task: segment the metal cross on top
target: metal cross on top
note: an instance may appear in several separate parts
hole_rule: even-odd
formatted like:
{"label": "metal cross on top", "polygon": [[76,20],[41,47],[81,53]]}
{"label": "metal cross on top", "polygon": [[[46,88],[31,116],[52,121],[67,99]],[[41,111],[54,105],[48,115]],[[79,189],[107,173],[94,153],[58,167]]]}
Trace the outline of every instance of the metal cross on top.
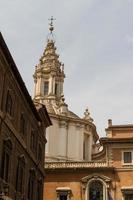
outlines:
{"label": "metal cross on top", "polygon": [[51,35],[54,29],[53,25],[53,21],[57,19],[52,18],[54,17],[52,15],[51,18],[49,20],[51,21],[49,25],[50,25],[49,29],[51,33]]}

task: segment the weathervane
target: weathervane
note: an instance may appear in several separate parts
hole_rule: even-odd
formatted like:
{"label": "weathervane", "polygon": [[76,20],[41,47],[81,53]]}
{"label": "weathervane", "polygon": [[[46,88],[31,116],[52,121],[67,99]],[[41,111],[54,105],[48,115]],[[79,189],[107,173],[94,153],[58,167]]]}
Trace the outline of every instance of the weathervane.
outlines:
{"label": "weathervane", "polygon": [[51,21],[49,25],[51,26],[49,28],[51,35],[54,29],[53,22],[53,21],[57,19],[52,18],[54,17],[52,15],[51,18],[49,20]]}

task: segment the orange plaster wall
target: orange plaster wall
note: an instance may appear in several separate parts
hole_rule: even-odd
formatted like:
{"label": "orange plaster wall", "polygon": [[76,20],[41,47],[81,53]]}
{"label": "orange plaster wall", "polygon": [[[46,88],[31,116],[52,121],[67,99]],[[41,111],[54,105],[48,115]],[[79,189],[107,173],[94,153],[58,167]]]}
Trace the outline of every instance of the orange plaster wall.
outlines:
{"label": "orange plaster wall", "polygon": [[80,200],[81,198],[81,189],[80,182],[46,182],[44,185],[44,199],[47,200],[57,200],[56,189],[56,188],[61,187],[69,187],[71,189],[72,193],[71,200]]}
{"label": "orange plaster wall", "polygon": [[122,166],[122,149],[112,149],[112,156],[113,162],[113,166],[118,168]]}
{"label": "orange plaster wall", "polygon": [[[71,200],[82,200],[81,179],[82,178],[94,172],[91,172],[87,171],[89,172],[85,174],[84,172],[82,173],[77,172],[77,176],[76,177],[76,173],[72,175],[71,173],[64,173],[64,182],[62,178],[63,176],[59,174],[49,174],[48,179],[50,180],[45,182],[44,189],[44,200],[57,200],[56,188],[61,187],[68,187],[71,189],[72,193],[72,195]],[[121,169],[123,168],[116,170],[114,173],[110,171],[109,173],[109,171],[105,173],[106,172],[99,172],[98,174],[104,175],[110,177],[112,181],[110,182],[112,182],[110,186],[112,196],[114,200],[121,200],[122,198],[122,193],[121,189],[124,187],[133,187],[133,171],[129,170],[123,171],[119,171],[124,169]],[[78,178],[75,181],[74,180],[74,178]],[[67,176],[67,181],[66,179]],[[71,181],[72,179],[73,181]],[[84,198],[82,199],[84,200]]]}
{"label": "orange plaster wall", "polygon": [[133,172],[129,171],[125,171],[121,172],[119,170],[116,174],[116,180],[115,178],[116,183],[116,187],[114,191],[115,191],[115,200],[123,199],[122,198],[122,193],[121,189],[125,187],[125,188],[132,187],[133,187]]}
{"label": "orange plaster wall", "polygon": [[117,131],[112,131],[112,137],[115,138],[132,138],[133,136],[133,131],[129,130],[124,131],[120,130],[122,131],[115,130]]}

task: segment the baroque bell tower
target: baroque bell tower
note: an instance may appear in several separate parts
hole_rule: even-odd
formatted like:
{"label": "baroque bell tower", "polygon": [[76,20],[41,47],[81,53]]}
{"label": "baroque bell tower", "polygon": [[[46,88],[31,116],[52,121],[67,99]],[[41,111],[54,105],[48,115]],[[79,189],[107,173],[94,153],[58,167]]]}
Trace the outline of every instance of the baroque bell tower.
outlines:
{"label": "baroque bell tower", "polygon": [[52,104],[53,107],[59,106],[59,104],[63,95],[63,85],[65,76],[64,71],[64,64],[62,64],[59,60],[59,56],[56,52],[56,48],[54,39],[53,34],[54,27],[53,24],[53,17],[51,17],[51,21],[49,25],[50,25],[49,29],[49,33],[46,46],[42,56],[40,59],[39,63],[36,67],[34,75],[35,88],[34,101],[37,102],[44,104]]}
{"label": "baroque bell tower", "polygon": [[89,114],[88,109],[85,113],[85,117],[81,118],[71,111],[68,106],[65,102],[63,86],[65,77],[64,70],[64,66],[59,60],[59,56],[56,52],[56,48],[53,33],[54,28],[53,23],[53,16],[50,23],[49,34],[46,46],[42,56],[39,61],[39,64],[36,66],[34,76],[35,87],[34,104],[38,103],[45,104],[49,115],[52,122],[52,126],[48,127],[46,131],[46,137],[47,141],[46,148],[46,153],[45,157],[47,162],[56,161],[76,161],[91,160],[91,154],[93,150],[92,147],[95,143],[97,141],[98,137],[95,126]]}

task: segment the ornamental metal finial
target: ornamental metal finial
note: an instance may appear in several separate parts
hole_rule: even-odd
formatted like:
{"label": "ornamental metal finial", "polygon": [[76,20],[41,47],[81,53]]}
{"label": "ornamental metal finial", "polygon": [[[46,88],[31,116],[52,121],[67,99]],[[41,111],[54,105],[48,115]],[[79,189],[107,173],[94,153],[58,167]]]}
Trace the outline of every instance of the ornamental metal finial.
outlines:
{"label": "ornamental metal finial", "polygon": [[51,21],[49,25],[51,26],[49,28],[51,35],[54,29],[53,22],[53,21],[57,19],[52,18],[54,17],[52,15],[51,18],[49,20]]}

